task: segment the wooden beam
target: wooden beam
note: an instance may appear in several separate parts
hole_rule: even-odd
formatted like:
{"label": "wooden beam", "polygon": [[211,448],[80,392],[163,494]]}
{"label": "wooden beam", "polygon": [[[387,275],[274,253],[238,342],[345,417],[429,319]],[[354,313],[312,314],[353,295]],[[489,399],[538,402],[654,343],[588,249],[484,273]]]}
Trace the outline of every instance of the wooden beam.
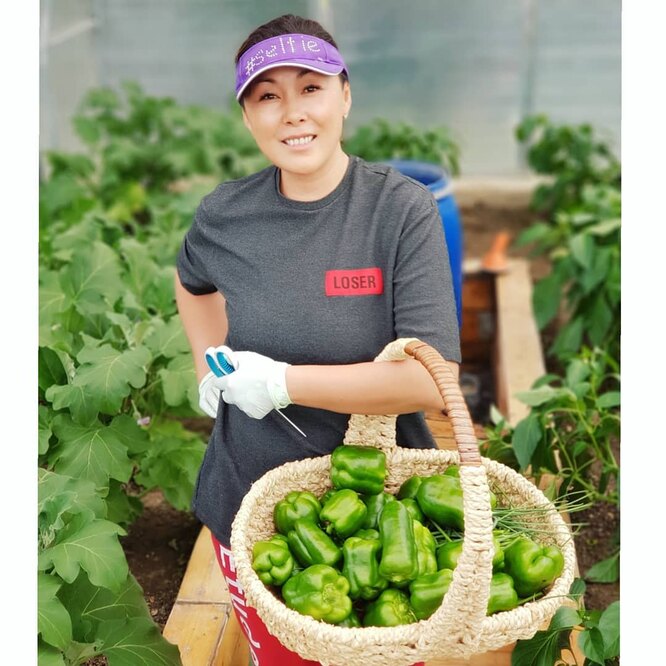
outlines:
{"label": "wooden beam", "polygon": [[545,367],[540,336],[534,318],[532,306],[532,285],[528,261],[524,259],[510,259],[507,272],[496,277],[497,329],[495,358],[496,362],[496,395],[498,408],[513,427],[528,414],[530,408],[514,397],[517,392],[528,390],[536,379],[545,374]]}

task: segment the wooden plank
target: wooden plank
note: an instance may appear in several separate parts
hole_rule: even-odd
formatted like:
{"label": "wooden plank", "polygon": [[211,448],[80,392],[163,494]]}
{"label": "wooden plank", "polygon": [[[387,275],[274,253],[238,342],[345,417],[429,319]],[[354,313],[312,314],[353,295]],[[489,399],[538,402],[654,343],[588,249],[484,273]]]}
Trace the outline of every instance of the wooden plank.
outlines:
{"label": "wooden plank", "polygon": [[225,631],[231,611],[231,604],[216,604],[208,603],[198,604],[184,603],[177,601],[171,612],[163,633],[166,639],[179,647],[182,662],[183,666],[217,666],[217,662],[213,661],[213,657],[216,653]]}
{"label": "wooden plank", "polygon": [[496,277],[497,322],[496,353],[496,399],[499,408],[509,423],[514,426],[528,414],[529,408],[515,397],[516,392],[528,390],[535,379],[546,373],[540,336],[533,316],[532,303],[532,285],[528,261],[524,259],[510,259],[507,272]]}
{"label": "wooden plank", "polygon": [[213,659],[212,666],[248,666],[249,658],[249,644],[242,631],[240,625],[234,612],[232,610],[221,641]]}
{"label": "wooden plank", "polygon": [[178,595],[178,601],[185,602],[231,603],[230,595],[213,550],[210,532],[205,526],[201,531],[195,543]]}

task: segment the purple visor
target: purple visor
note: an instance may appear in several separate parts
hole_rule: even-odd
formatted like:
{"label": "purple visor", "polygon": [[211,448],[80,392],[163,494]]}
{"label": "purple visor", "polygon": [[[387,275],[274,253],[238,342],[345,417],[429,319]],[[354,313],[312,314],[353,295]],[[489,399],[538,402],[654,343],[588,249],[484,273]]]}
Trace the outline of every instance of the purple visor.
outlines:
{"label": "purple visor", "polygon": [[268,69],[281,66],[295,66],[311,70],[328,75],[337,75],[343,72],[348,73],[345,64],[338,50],[331,44],[324,40],[310,35],[300,34],[284,34],[264,40],[252,46],[243,53],[236,66],[236,99],[239,100],[248,85],[262,72]]}

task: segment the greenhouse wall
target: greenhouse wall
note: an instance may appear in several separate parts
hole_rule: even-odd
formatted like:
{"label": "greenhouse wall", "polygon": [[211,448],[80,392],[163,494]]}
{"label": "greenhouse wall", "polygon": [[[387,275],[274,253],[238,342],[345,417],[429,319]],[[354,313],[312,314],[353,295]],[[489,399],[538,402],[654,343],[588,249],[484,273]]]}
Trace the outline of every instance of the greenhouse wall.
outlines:
{"label": "greenhouse wall", "polygon": [[75,150],[80,146],[71,128],[71,118],[84,93],[93,86],[118,87],[123,80],[136,80],[149,95],[174,97],[178,102],[226,109],[233,99],[234,76],[233,59],[237,48],[252,28],[284,12],[317,18],[334,35],[349,67],[354,105],[347,125],[350,131],[376,117],[409,122],[424,127],[446,126],[460,146],[462,175],[520,175],[528,170],[514,135],[515,126],[526,114],[544,112],[556,123],[591,123],[619,155],[620,139],[621,48],[621,0],[373,0],[286,0],[279,2],[252,0],[41,0],[41,149]]}

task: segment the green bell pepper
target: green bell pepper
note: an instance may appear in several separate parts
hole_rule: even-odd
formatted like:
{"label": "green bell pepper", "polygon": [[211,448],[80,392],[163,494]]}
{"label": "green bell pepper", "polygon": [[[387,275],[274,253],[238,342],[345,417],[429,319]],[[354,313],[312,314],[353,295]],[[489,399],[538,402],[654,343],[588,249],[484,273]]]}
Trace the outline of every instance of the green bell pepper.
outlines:
{"label": "green bell pepper", "polygon": [[367,508],[357,492],[350,489],[342,489],[332,494],[323,507],[319,515],[320,522],[324,524],[326,533],[344,538],[352,534],[362,527],[366,518]]}
{"label": "green bell pepper", "polygon": [[379,574],[396,584],[404,583],[415,578],[418,574],[418,562],[417,549],[414,531],[414,521],[405,506],[399,502],[389,502],[384,506],[379,519],[379,528],[382,550],[379,568]]}
{"label": "green bell pepper", "polygon": [[428,528],[416,520],[413,520],[413,526],[417,551],[418,572],[417,576],[422,576],[426,574],[437,572],[438,566],[436,556],[436,543],[433,535]]}
{"label": "green bell pepper", "polygon": [[362,498],[367,508],[367,513],[362,527],[366,529],[378,529],[378,521],[381,511],[387,502],[396,501],[395,496],[383,490],[381,493],[365,496]]}
{"label": "green bell pepper", "polygon": [[499,572],[492,575],[487,613],[489,616],[497,612],[511,610],[519,605],[519,598],[514,586],[514,581],[509,574]]}
{"label": "green bell pepper", "polygon": [[419,488],[422,482],[424,477],[416,475],[411,477],[404,481],[400,487],[396,496],[400,500],[409,498],[410,499],[415,499]]}
{"label": "green bell pepper", "polygon": [[287,539],[281,535],[276,535],[269,540],[257,541],[253,546],[253,556],[252,567],[262,582],[267,585],[283,585],[292,574],[294,566],[294,559],[289,549]]}
{"label": "green bell pepper", "polygon": [[283,599],[288,607],[297,611],[302,614],[333,624],[344,621],[352,611],[352,602],[348,595],[349,589],[349,582],[341,573],[332,567],[324,564],[316,564],[308,567],[288,580],[281,589]]}
{"label": "green bell pepper", "polygon": [[376,598],[382,591],[388,587],[388,581],[379,574],[379,568],[378,555],[381,549],[381,542],[376,539],[365,539],[355,536],[351,536],[345,540],[342,549],[344,561],[342,572],[350,584],[349,596],[354,600],[358,599],[371,600]]}
{"label": "green bell pepper", "polygon": [[288,541],[291,551],[299,562],[306,567],[316,564],[325,564],[333,567],[342,556],[342,551],[329,536],[317,525],[308,518],[302,518],[295,521],[292,529],[288,534]]}
{"label": "green bell pepper", "polygon": [[408,510],[414,520],[416,520],[421,523],[423,523],[425,517],[416,500],[412,498],[404,498],[406,499],[399,500]]}
{"label": "green bell pepper", "polygon": [[379,540],[380,538],[379,531],[376,529],[364,529],[359,530],[352,535],[364,539],[374,539]]}
{"label": "green bell pepper", "polygon": [[337,488],[347,488],[363,494],[372,495],[377,494],[383,491],[386,474],[386,456],[380,449],[368,446],[343,445],[336,448],[331,455],[331,469],[330,474],[333,485]]}
{"label": "green bell pepper", "polygon": [[[448,526],[463,531],[464,526],[463,493],[459,477],[452,473],[435,475],[425,478],[418,489],[416,498],[420,507],[426,516],[441,526]],[[496,505],[496,496],[491,492],[490,497],[491,509]]]}
{"label": "green bell pepper", "polygon": [[[454,540],[443,544],[437,548],[437,553],[436,553],[438,569],[448,568],[452,570],[456,568],[459,557],[463,547],[463,540]],[[494,571],[500,569],[504,564],[504,552],[501,546],[501,543],[498,537],[494,534],[493,539],[494,554],[492,563]]]}
{"label": "green bell pepper", "polygon": [[352,608],[350,615],[341,622],[337,623],[337,626],[351,628],[357,628],[362,627],[361,621],[356,611]]}
{"label": "green bell pepper", "polygon": [[368,604],[363,620],[364,627],[372,626],[389,627],[412,623],[416,621],[416,617],[413,610],[410,605],[407,595],[402,591],[392,588],[388,588],[382,592],[378,598]]}
{"label": "green bell pepper", "polygon": [[442,569],[438,571],[420,576],[410,583],[409,587],[410,595],[410,603],[418,620],[428,619],[440,606],[446,593],[450,586],[453,575],[453,571],[449,569]]}
{"label": "green bell pepper", "polygon": [[315,524],[318,520],[321,509],[321,504],[314,494],[308,491],[292,491],[287,494],[285,498],[276,504],[274,510],[274,521],[277,531],[286,536],[293,528],[294,521],[299,518],[310,518]]}
{"label": "green bell pepper", "polygon": [[522,536],[505,550],[505,571],[513,578],[515,590],[520,597],[528,597],[542,590],[553,582],[562,572],[564,565],[563,552],[555,545],[543,546],[535,542],[530,537]]}

